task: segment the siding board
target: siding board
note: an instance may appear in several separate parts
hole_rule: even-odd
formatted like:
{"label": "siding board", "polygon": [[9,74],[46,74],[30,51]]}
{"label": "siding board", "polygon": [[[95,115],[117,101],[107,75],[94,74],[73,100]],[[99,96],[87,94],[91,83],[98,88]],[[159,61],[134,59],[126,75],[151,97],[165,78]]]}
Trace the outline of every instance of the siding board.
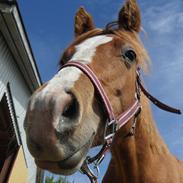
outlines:
{"label": "siding board", "polygon": [[25,139],[25,133],[23,129],[23,123],[27,106],[28,100],[31,94],[31,92],[27,86],[27,85],[18,67],[15,62],[10,50],[9,49],[0,31],[0,99],[1,99],[3,95],[7,90],[7,85],[9,82],[10,86],[11,92],[15,109],[18,125],[20,131],[20,135],[22,140],[22,146],[25,153],[25,157],[29,172],[29,178],[28,182],[31,183],[35,183],[36,173],[36,167],[32,158],[27,148],[26,142]]}

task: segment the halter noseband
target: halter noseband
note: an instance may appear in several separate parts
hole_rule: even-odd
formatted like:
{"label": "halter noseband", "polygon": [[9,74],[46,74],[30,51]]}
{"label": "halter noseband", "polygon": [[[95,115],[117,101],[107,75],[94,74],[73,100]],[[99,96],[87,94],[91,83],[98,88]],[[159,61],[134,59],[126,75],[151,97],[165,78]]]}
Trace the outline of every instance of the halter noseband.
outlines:
{"label": "halter noseband", "polygon": [[90,68],[89,66],[82,63],[81,60],[75,61],[71,60],[60,69],[67,67],[72,66],[77,68],[81,70],[91,81],[95,88],[98,92],[105,106],[106,111],[108,115],[108,119],[106,123],[106,126],[104,136],[104,140],[105,142],[102,147],[98,154],[93,157],[86,157],[86,158],[81,168],[81,172],[87,175],[92,183],[97,183],[98,174],[97,176],[94,172],[90,169],[89,164],[94,164],[94,167],[97,171],[97,174],[99,170],[98,167],[104,158],[106,153],[109,151],[115,134],[119,129],[129,122],[129,120],[133,118],[134,116],[134,121],[131,131],[132,129],[131,135],[135,135],[133,131],[135,127],[137,117],[141,110],[140,97],[140,92],[141,90],[150,101],[154,104],[160,108],[166,111],[178,114],[181,114],[181,110],[173,108],[161,102],[150,94],[144,87],[141,81],[139,72],[140,68],[137,68],[136,91],[135,96],[135,100],[131,106],[121,114],[117,117],[115,117],[111,104],[108,98],[104,89],[99,80],[95,74]]}

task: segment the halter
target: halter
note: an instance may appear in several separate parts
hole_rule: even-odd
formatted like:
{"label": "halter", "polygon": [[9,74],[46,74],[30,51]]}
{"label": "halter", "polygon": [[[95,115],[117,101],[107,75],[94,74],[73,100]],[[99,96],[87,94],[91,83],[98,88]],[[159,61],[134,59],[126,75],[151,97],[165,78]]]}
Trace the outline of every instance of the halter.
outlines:
{"label": "halter", "polygon": [[[71,60],[60,69],[71,66],[75,67],[79,69],[90,79],[96,90],[100,96],[104,104],[108,117],[106,124],[104,136],[104,142],[105,142],[102,147],[98,154],[97,154],[93,157],[87,156],[83,164],[80,169],[82,173],[87,175],[92,183],[97,183],[98,181],[97,180],[99,172],[99,166],[103,159],[104,159],[105,155],[110,149],[115,133],[126,124],[134,117],[134,121],[131,129],[129,135],[134,135],[134,132],[136,124],[137,118],[141,110],[140,95],[141,90],[147,98],[155,105],[163,110],[174,113],[179,114],[182,112],[178,109],[173,108],[161,102],[150,94],[144,87],[140,78],[140,69],[141,68],[137,67],[136,73],[136,86],[135,99],[133,103],[121,114],[119,116],[115,117],[111,104],[105,91],[99,80],[95,74],[90,68],[89,66],[82,63],[81,64],[81,60],[75,61]],[[88,166],[91,164],[95,165],[92,167],[96,170],[95,174],[92,169]]]}

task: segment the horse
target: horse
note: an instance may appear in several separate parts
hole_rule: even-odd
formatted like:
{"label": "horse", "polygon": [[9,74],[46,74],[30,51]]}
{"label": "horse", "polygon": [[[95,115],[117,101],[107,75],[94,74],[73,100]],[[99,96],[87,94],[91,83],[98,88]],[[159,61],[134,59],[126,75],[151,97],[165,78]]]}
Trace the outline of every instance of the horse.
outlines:
{"label": "horse", "polygon": [[[163,104],[148,93],[143,86],[139,73],[139,69],[148,70],[150,60],[146,51],[139,37],[139,33],[141,29],[141,21],[140,10],[135,0],[127,0],[119,12],[117,21],[109,23],[104,30],[96,28],[93,22],[92,16],[82,7],[77,12],[75,18],[75,39],[71,44],[64,52],[60,61],[60,69],[56,75],[49,81],[41,86],[32,96],[28,104],[24,125],[29,150],[33,157],[38,167],[48,170],[57,174],[68,175],[72,174],[81,169],[83,173],[87,174],[92,182],[97,182],[96,178],[92,171],[88,168],[88,164],[96,160],[99,165],[106,152],[110,150],[111,154],[111,159],[102,183],[183,183],[183,163],[175,158],[170,152],[159,133],[153,118],[149,102],[149,98],[155,104],[165,110],[181,113]],[[103,145],[101,151],[93,158],[87,156],[89,149],[99,145]]]}

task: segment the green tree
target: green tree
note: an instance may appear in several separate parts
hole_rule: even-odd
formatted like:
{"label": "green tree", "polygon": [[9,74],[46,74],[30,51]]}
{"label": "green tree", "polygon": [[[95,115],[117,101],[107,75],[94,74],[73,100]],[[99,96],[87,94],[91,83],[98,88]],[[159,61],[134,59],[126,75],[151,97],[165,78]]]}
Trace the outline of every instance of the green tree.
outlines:
{"label": "green tree", "polygon": [[[56,180],[55,181],[53,176],[51,177],[46,177],[45,183],[70,183],[65,176],[64,178],[62,177],[60,177]],[[74,183],[74,182],[73,181],[73,183]]]}

